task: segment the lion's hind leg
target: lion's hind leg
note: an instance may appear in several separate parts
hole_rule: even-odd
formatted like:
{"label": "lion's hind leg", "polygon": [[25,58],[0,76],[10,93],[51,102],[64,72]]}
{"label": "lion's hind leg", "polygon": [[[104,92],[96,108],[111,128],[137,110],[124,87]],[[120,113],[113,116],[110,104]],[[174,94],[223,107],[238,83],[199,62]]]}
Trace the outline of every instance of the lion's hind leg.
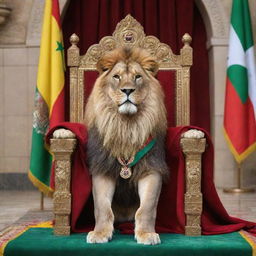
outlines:
{"label": "lion's hind leg", "polygon": [[161,243],[159,235],[155,231],[155,224],[156,212],[159,195],[161,190],[162,180],[160,173],[152,173],[140,179],[138,183],[138,189],[140,200],[140,206],[136,213],[135,218],[135,237],[138,243],[150,245],[153,245]]}
{"label": "lion's hind leg", "polygon": [[112,239],[113,229],[114,216],[111,207],[112,200],[115,189],[115,182],[111,179],[105,176],[99,175],[92,176],[93,186],[94,211],[95,217],[95,226],[94,230],[88,233],[87,238],[87,243],[105,243]]}

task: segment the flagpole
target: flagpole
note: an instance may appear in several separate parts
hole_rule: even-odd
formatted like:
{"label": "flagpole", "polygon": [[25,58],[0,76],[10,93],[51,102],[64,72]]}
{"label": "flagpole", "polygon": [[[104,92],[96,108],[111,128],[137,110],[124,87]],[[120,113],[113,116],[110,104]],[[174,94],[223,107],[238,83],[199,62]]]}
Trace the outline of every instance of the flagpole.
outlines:
{"label": "flagpole", "polygon": [[241,164],[237,164],[237,172],[238,170],[237,177],[237,187],[233,188],[225,188],[222,190],[226,193],[250,193],[255,192],[255,189],[251,188],[243,188],[241,184],[242,184],[242,168]]}
{"label": "flagpole", "polygon": [[43,211],[44,209],[44,193],[43,192],[39,193],[41,194],[40,201],[40,210]]}

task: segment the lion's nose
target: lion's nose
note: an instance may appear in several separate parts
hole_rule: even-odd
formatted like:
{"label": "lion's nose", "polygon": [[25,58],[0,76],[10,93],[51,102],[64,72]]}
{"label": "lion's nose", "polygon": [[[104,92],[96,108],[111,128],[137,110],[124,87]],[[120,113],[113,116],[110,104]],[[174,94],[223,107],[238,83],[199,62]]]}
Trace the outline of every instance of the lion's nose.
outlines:
{"label": "lion's nose", "polygon": [[133,92],[136,90],[134,89],[122,89],[120,90],[128,96]]}

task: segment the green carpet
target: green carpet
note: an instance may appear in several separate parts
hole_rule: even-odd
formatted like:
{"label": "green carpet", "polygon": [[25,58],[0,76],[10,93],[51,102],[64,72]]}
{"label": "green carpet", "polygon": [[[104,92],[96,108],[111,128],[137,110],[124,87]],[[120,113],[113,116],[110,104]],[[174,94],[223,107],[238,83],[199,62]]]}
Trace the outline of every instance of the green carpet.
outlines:
{"label": "green carpet", "polygon": [[211,256],[252,256],[252,248],[238,232],[221,235],[190,237],[178,234],[162,234],[160,235],[162,243],[154,246],[141,245],[137,244],[132,235],[128,235],[114,234],[112,241],[105,244],[87,244],[85,240],[87,234],[73,234],[70,236],[54,236],[51,228],[30,228],[20,236],[8,243],[4,251],[4,256],[81,256],[79,255],[88,256],[140,256],[200,256],[204,255]]}

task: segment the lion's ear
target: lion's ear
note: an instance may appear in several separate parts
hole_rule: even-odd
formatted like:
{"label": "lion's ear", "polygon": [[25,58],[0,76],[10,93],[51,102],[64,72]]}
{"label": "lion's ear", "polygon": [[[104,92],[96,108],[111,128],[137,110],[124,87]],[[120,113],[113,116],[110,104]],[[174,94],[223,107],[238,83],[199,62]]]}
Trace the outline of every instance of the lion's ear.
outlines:
{"label": "lion's ear", "polygon": [[120,56],[120,50],[114,50],[112,51],[107,53],[100,58],[97,64],[97,70],[98,70],[100,74],[108,70],[111,70],[121,57]]}
{"label": "lion's ear", "polygon": [[149,72],[154,76],[157,74],[159,66],[156,60],[152,58],[148,58],[144,60],[143,60],[141,64],[144,69]]}
{"label": "lion's ear", "polygon": [[104,57],[100,59],[97,63],[97,70],[98,70],[100,74],[112,68],[113,66],[113,64],[108,58]]}

